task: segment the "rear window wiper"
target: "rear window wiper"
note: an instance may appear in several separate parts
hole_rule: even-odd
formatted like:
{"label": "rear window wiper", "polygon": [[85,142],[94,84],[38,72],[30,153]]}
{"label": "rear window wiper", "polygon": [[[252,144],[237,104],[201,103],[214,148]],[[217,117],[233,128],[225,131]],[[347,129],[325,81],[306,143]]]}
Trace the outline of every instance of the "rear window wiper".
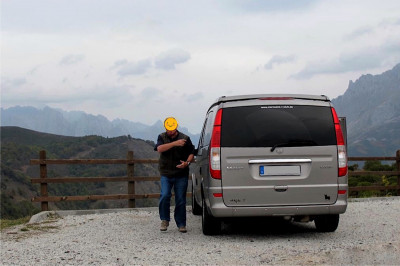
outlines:
{"label": "rear window wiper", "polygon": [[294,147],[298,146],[309,145],[314,146],[318,144],[315,141],[311,140],[291,140],[287,142],[279,143],[275,144],[271,149],[271,153],[272,152],[278,147]]}

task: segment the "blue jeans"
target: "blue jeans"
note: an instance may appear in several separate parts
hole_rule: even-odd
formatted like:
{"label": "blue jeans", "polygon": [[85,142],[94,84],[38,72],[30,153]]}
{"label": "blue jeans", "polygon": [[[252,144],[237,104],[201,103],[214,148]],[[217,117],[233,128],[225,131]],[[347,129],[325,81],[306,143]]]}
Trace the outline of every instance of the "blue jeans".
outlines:
{"label": "blue jeans", "polygon": [[171,177],[161,176],[161,189],[159,205],[159,211],[160,219],[163,220],[170,221],[170,208],[171,194],[172,188],[174,188],[175,198],[175,204],[174,217],[177,227],[186,226],[186,195],[188,183],[188,177]]}

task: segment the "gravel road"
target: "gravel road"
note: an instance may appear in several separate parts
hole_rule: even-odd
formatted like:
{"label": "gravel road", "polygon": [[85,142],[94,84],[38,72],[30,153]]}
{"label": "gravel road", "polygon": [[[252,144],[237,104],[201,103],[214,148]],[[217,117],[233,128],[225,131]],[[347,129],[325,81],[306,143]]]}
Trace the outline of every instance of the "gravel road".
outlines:
{"label": "gravel road", "polygon": [[138,209],[114,213],[66,216],[62,218],[52,217],[39,223],[23,225],[3,230],[1,234],[1,255],[0,264],[5,265],[134,265],[162,265],[167,264],[214,265],[303,264],[347,264],[400,265],[400,197],[387,198],[350,202],[346,213],[342,215],[339,227],[335,233],[317,233],[313,223],[284,223],[280,221],[266,220],[247,222],[237,222],[226,227],[220,236],[204,236],[201,232],[201,217],[192,215],[188,207],[188,233],[184,234],[178,232],[172,222],[167,232],[159,232],[158,209]]}

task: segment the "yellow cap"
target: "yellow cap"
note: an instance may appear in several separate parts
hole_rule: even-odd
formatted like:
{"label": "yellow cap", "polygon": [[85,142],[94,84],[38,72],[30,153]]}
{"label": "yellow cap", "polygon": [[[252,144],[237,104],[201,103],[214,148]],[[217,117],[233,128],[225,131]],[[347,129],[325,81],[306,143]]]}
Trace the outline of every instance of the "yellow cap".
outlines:
{"label": "yellow cap", "polygon": [[164,124],[165,129],[169,131],[173,131],[173,130],[177,129],[178,125],[178,123],[176,119],[172,117],[169,117],[165,119]]}

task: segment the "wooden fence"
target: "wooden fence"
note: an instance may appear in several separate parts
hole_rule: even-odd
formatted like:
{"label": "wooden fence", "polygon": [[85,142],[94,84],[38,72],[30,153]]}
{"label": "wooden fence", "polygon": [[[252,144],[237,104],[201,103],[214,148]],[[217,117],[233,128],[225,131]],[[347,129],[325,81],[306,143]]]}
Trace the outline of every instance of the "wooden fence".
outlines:
{"label": "wooden fence", "polygon": [[[31,183],[40,184],[40,196],[32,198],[32,202],[41,202],[41,211],[49,211],[48,202],[73,201],[98,200],[109,200],[128,199],[128,208],[135,208],[135,199],[159,198],[160,193],[148,194],[135,194],[135,181],[160,181],[160,176],[134,176],[134,164],[153,164],[158,163],[158,159],[134,159],[133,151],[129,151],[127,155],[127,159],[46,159],[46,151],[40,151],[39,155],[39,159],[30,159],[30,165],[40,165],[40,178],[32,178]],[[48,183],[73,183],[96,182],[122,182],[127,182],[128,188],[128,194],[98,195],[70,196],[48,196]],[[47,165],[56,165],[65,164],[69,165],[74,164],[82,164],[86,165],[91,164],[127,164],[127,176],[113,177],[70,177],[48,178],[47,173]],[[373,160],[388,161],[396,161],[397,171],[350,171],[348,176],[375,175],[388,175],[393,176],[397,175],[397,185],[393,186],[373,186],[349,187],[349,193],[353,191],[378,190],[397,190],[397,195],[400,195],[400,150],[398,150],[395,157],[349,157],[348,161],[369,161]],[[191,197],[191,193],[187,193],[187,197]]]}
{"label": "wooden fence", "polygon": [[[158,163],[158,159],[134,159],[133,151],[129,151],[127,155],[127,159],[46,159],[46,151],[40,151],[39,158],[30,160],[30,165],[40,165],[40,178],[32,178],[31,183],[40,183],[40,196],[32,198],[32,202],[41,202],[41,210],[45,211],[49,210],[48,206],[48,202],[73,201],[98,200],[111,200],[128,199],[128,208],[135,208],[135,199],[158,198],[160,194],[135,194],[135,181],[160,181],[160,176],[134,176],[134,169],[135,163],[148,164]],[[71,196],[49,196],[48,191],[47,184],[52,183],[73,183],[96,182],[127,182],[128,188],[128,194],[97,195]],[[107,164],[116,165],[127,164],[127,176],[111,177],[72,177],[48,178],[47,173],[47,165],[55,165],[58,164],[82,164],[86,165],[91,164]]]}
{"label": "wooden fence", "polygon": [[349,193],[356,191],[380,190],[397,190],[397,196],[400,196],[400,150],[397,150],[395,157],[349,157],[347,161],[395,161],[396,165],[397,171],[349,171],[349,177],[352,176],[379,175],[393,176],[397,176],[397,185],[389,186],[363,186],[349,187]]}

